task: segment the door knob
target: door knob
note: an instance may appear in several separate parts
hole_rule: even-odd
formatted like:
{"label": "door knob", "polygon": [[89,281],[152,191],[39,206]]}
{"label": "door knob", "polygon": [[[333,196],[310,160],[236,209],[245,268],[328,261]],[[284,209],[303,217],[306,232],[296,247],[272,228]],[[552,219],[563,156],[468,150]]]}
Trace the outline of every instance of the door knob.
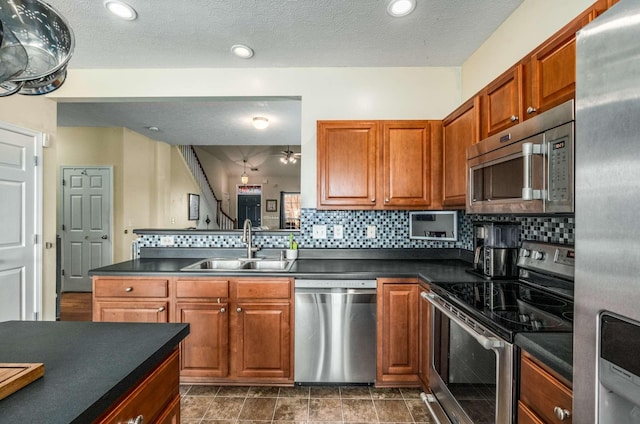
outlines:
{"label": "door knob", "polygon": [[104,240],[108,239],[108,236],[107,235],[103,235],[102,237],[101,235],[101,239],[105,239]]}

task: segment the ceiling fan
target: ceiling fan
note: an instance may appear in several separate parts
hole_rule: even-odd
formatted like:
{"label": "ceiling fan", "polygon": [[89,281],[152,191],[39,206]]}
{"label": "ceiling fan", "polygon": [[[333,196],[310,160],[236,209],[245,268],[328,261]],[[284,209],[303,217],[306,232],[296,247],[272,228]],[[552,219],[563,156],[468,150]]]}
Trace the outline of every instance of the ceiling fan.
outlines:
{"label": "ceiling fan", "polygon": [[288,163],[294,164],[298,161],[296,160],[301,157],[301,153],[296,153],[292,151],[291,151],[289,146],[287,146],[287,150],[285,150],[281,151],[281,155],[280,160],[283,164],[290,164]]}

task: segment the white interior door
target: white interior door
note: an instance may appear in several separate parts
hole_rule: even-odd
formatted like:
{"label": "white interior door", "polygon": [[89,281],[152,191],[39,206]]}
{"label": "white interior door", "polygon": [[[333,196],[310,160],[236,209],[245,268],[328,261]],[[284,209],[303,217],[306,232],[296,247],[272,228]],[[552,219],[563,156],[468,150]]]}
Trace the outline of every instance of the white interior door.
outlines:
{"label": "white interior door", "polygon": [[88,270],[111,264],[112,260],[111,224],[112,208],[112,173],[110,167],[74,167],[62,169],[62,211],[63,267],[62,292],[88,292],[92,290],[91,280],[88,274]]}
{"label": "white interior door", "polygon": [[40,302],[41,292],[40,281],[38,244],[35,236],[39,221],[37,197],[40,193],[36,169],[37,142],[41,139],[34,133],[0,124],[0,321],[13,320],[36,320],[41,309]]}

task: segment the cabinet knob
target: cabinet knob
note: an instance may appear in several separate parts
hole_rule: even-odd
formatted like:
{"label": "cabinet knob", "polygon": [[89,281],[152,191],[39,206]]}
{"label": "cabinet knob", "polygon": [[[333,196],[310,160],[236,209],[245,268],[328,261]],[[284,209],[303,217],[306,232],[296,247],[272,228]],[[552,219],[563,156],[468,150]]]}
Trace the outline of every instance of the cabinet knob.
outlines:
{"label": "cabinet knob", "polygon": [[127,424],[143,424],[143,415],[139,415],[138,417],[130,419],[127,422]]}
{"label": "cabinet knob", "polygon": [[385,198],[385,202],[388,203],[390,202],[390,199],[389,198]]}
{"label": "cabinet knob", "polygon": [[375,198],[371,198],[371,202],[374,203],[376,202],[376,199]]}
{"label": "cabinet knob", "polygon": [[220,307],[220,312],[222,313],[226,312],[226,310],[223,306],[221,309]]}
{"label": "cabinet knob", "polygon": [[538,111],[537,110],[537,109],[531,106],[529,106],[526,111],[527,111],[528,114],[532,114]]}
{"label": "cabinet knob", "polygon": [[556,406],[554,409],[554,413],[557,418],[562,421],[570,417],[571,417],[571,412],[566,409]]}
{"label": "cabinet knob", "polygon": [[133,287],[126,287],[125,290],[127,292],[131,292],[133,291]]}
{"label": "cabinet knob", "polygon": [[162,312],[165,311],[165,307],[159,307],[158,310],[158,312]]}
{"label": "cabinet knob", "polygon": [[241,307],[237,307],[236,311],[239,313],[240,312],[242,312],[242,308]]}
{"label": "cabinet knob", "polygon": [[510,121],[513,122],[519,121],[518,120],[519,118],[517,116],[513,115],[510,117]]}

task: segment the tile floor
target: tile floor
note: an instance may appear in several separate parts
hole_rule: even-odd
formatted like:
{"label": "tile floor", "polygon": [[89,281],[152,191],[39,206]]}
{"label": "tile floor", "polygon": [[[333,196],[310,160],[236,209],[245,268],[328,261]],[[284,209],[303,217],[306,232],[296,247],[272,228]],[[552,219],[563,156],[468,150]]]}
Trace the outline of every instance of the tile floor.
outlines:
{"label": "tile floor", "polygon": [[251,423],[258,424],[323,423],[434,423],[419,395],[421,390],[415,388],[407,389],[381,389],[364,386],[300,386],[283,388],[273,387],[228,387],[196,385],[181,385],[181,424],[247,424]]}

